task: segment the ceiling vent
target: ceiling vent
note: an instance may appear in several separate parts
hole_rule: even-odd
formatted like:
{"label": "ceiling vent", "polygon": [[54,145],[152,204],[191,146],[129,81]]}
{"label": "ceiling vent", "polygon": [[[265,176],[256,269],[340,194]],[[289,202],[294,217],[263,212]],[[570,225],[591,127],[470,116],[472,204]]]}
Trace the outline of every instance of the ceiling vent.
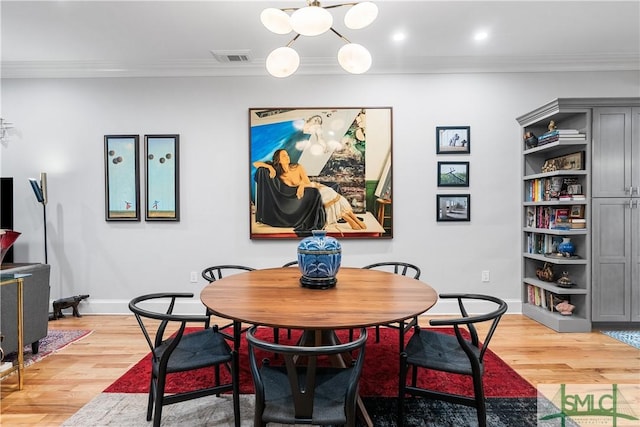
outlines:
{"label": "ceiling vent", "polygon": [[236,63],[251,62],[250,51],[248,50],[238,50],[234,51],[228,50],[221,51],[211,51],[212,54],[217,61],[221,63]]}

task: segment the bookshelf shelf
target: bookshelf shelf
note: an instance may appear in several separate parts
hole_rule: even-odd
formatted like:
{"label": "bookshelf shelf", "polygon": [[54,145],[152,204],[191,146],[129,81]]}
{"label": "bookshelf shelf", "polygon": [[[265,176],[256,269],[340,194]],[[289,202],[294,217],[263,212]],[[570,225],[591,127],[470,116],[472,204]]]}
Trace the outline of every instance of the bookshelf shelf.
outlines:
{"label": "bookshelf shelf", "polygon": [[[522,215],[522,254],[521,289],[523,314],[558,332],[585,332],[591,330],[590,235],[590,190],[591,107],[576,99],[558,99],[518,118],[523,135],[530,132],[537,136],[540,141],[557,140],[532,147],[522,144],[522,193],[521,197]],[[576,285],[570,288],[558,287],[554,281],[546,282],[537,278],[536,271],[544,267],[552,268],[555,280],[565,271]],[[576,248],[575,257],[546,256],[545,253],[557,253],[558,244],[564,238],[570,238]],[[575,307],[570,315],[561,315],[555,308],[558,302],[567,301]],[[550,121],[555,121],[556,129],[549,129]]]}

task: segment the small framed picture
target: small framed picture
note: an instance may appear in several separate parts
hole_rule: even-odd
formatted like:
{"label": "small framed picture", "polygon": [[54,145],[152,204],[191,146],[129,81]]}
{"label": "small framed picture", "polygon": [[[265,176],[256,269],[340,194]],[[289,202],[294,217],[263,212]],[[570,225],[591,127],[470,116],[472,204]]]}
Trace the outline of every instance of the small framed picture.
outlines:
{"label": "small framed picture", "polygon": [[469,162],[438,162],[438,171],[437,182],[438,187],[469,187]]}
{"label": "small framed picture", "polygon": [[584,216],[584,212],[585,206],[583,205],[572,205],[569,213],[569,217],[572,218],[583,218]]}
{"label": "small framed picture", "polygon": [[179,221],[179,135],[145,135],[146,174],[145,185],[146,192],[145,221]]}
{"label": "small framed picture", "polygon": [[455,221],[470,221],[470,194],[444,194],[442,195],[436,195],[436,209],[437,207],[436,216],[438,222]]}
{"label": "small framed picture", "polygon": [[139,135],[105,135],[104,140],[105,180],[105,221],[140,221],[139,194]]}
{"label": "small framed picture", "polygon": [[470,153],[470,126],[440,126],[436,128],[436,154],[465,154]]}

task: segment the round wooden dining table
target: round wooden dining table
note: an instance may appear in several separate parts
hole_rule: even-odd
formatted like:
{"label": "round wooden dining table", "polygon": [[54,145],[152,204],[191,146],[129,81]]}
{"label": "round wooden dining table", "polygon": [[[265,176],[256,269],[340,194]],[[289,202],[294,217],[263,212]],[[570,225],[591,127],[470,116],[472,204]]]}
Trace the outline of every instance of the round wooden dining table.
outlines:
{"label": "round wooden dining table", "polygon": [[351,329],[385,324],[409,319],[429,310],[437,301],[437,292],[426,283],[406,276],[378,270],[342,267],[338,272],[336,286],[328,289],[312,289],[300,286],[301,272],[295,267],[286,267],[256,270],[224,277],[206,286],[201,293],[201,300],[215,315],[239,322],[281,328],[321,330]]}
{"label": "round wooden dining table", "polygon": [[[201,292],[201,301],[216,316],[233,320],[236,351],[239,347],[242,323],[280,328],[305,330],[305,336],[317,337],[316,344],[327,344],[336,339],[335,330],[375,326],[404,321],[426,312],[438,301],[437,293],[432,287],[423,282],[410,277],[379,270],[343,267],[338,271],[336,287],[326,289],[313,289],[302,287],[299,280],[301,276],[299,269],[291,267],[256,270],[224,277],[209,284]],[[358,399],[359,411],[366,425],[373,425],[362,402]]]}

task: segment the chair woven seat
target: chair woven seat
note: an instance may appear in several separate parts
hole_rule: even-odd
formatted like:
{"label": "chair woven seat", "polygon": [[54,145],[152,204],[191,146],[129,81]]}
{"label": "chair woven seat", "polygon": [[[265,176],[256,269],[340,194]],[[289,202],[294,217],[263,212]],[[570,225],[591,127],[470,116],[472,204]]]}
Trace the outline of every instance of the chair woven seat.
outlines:
{"label": "chair woven seat", "polygon": [[[408,364],[446,372],[471,375],[472,371],[468,356],[462,349],[455,335],[450,335],[439,332],[434,332],[429,330],[421,329],[420,332],[413,335],[408,342],[405,350]],[[475,357],[479,357],[480,350],[472,346],[470,350],[474,353]]]}
{"label": "chair woven seat", "polygon": [[[178,345],[172,353],[167,365],[167,373],[180,372],[187,370],[192,370],[223,363],[230,363],[232,359],[230,347],[220,333],[216,333],[213,329],[207,329],[183,335]],[[168,340],[156,348],[156,353],[160,359],[172,341]],[[154,363],[154,368],[157,369],[158,365]]]}

